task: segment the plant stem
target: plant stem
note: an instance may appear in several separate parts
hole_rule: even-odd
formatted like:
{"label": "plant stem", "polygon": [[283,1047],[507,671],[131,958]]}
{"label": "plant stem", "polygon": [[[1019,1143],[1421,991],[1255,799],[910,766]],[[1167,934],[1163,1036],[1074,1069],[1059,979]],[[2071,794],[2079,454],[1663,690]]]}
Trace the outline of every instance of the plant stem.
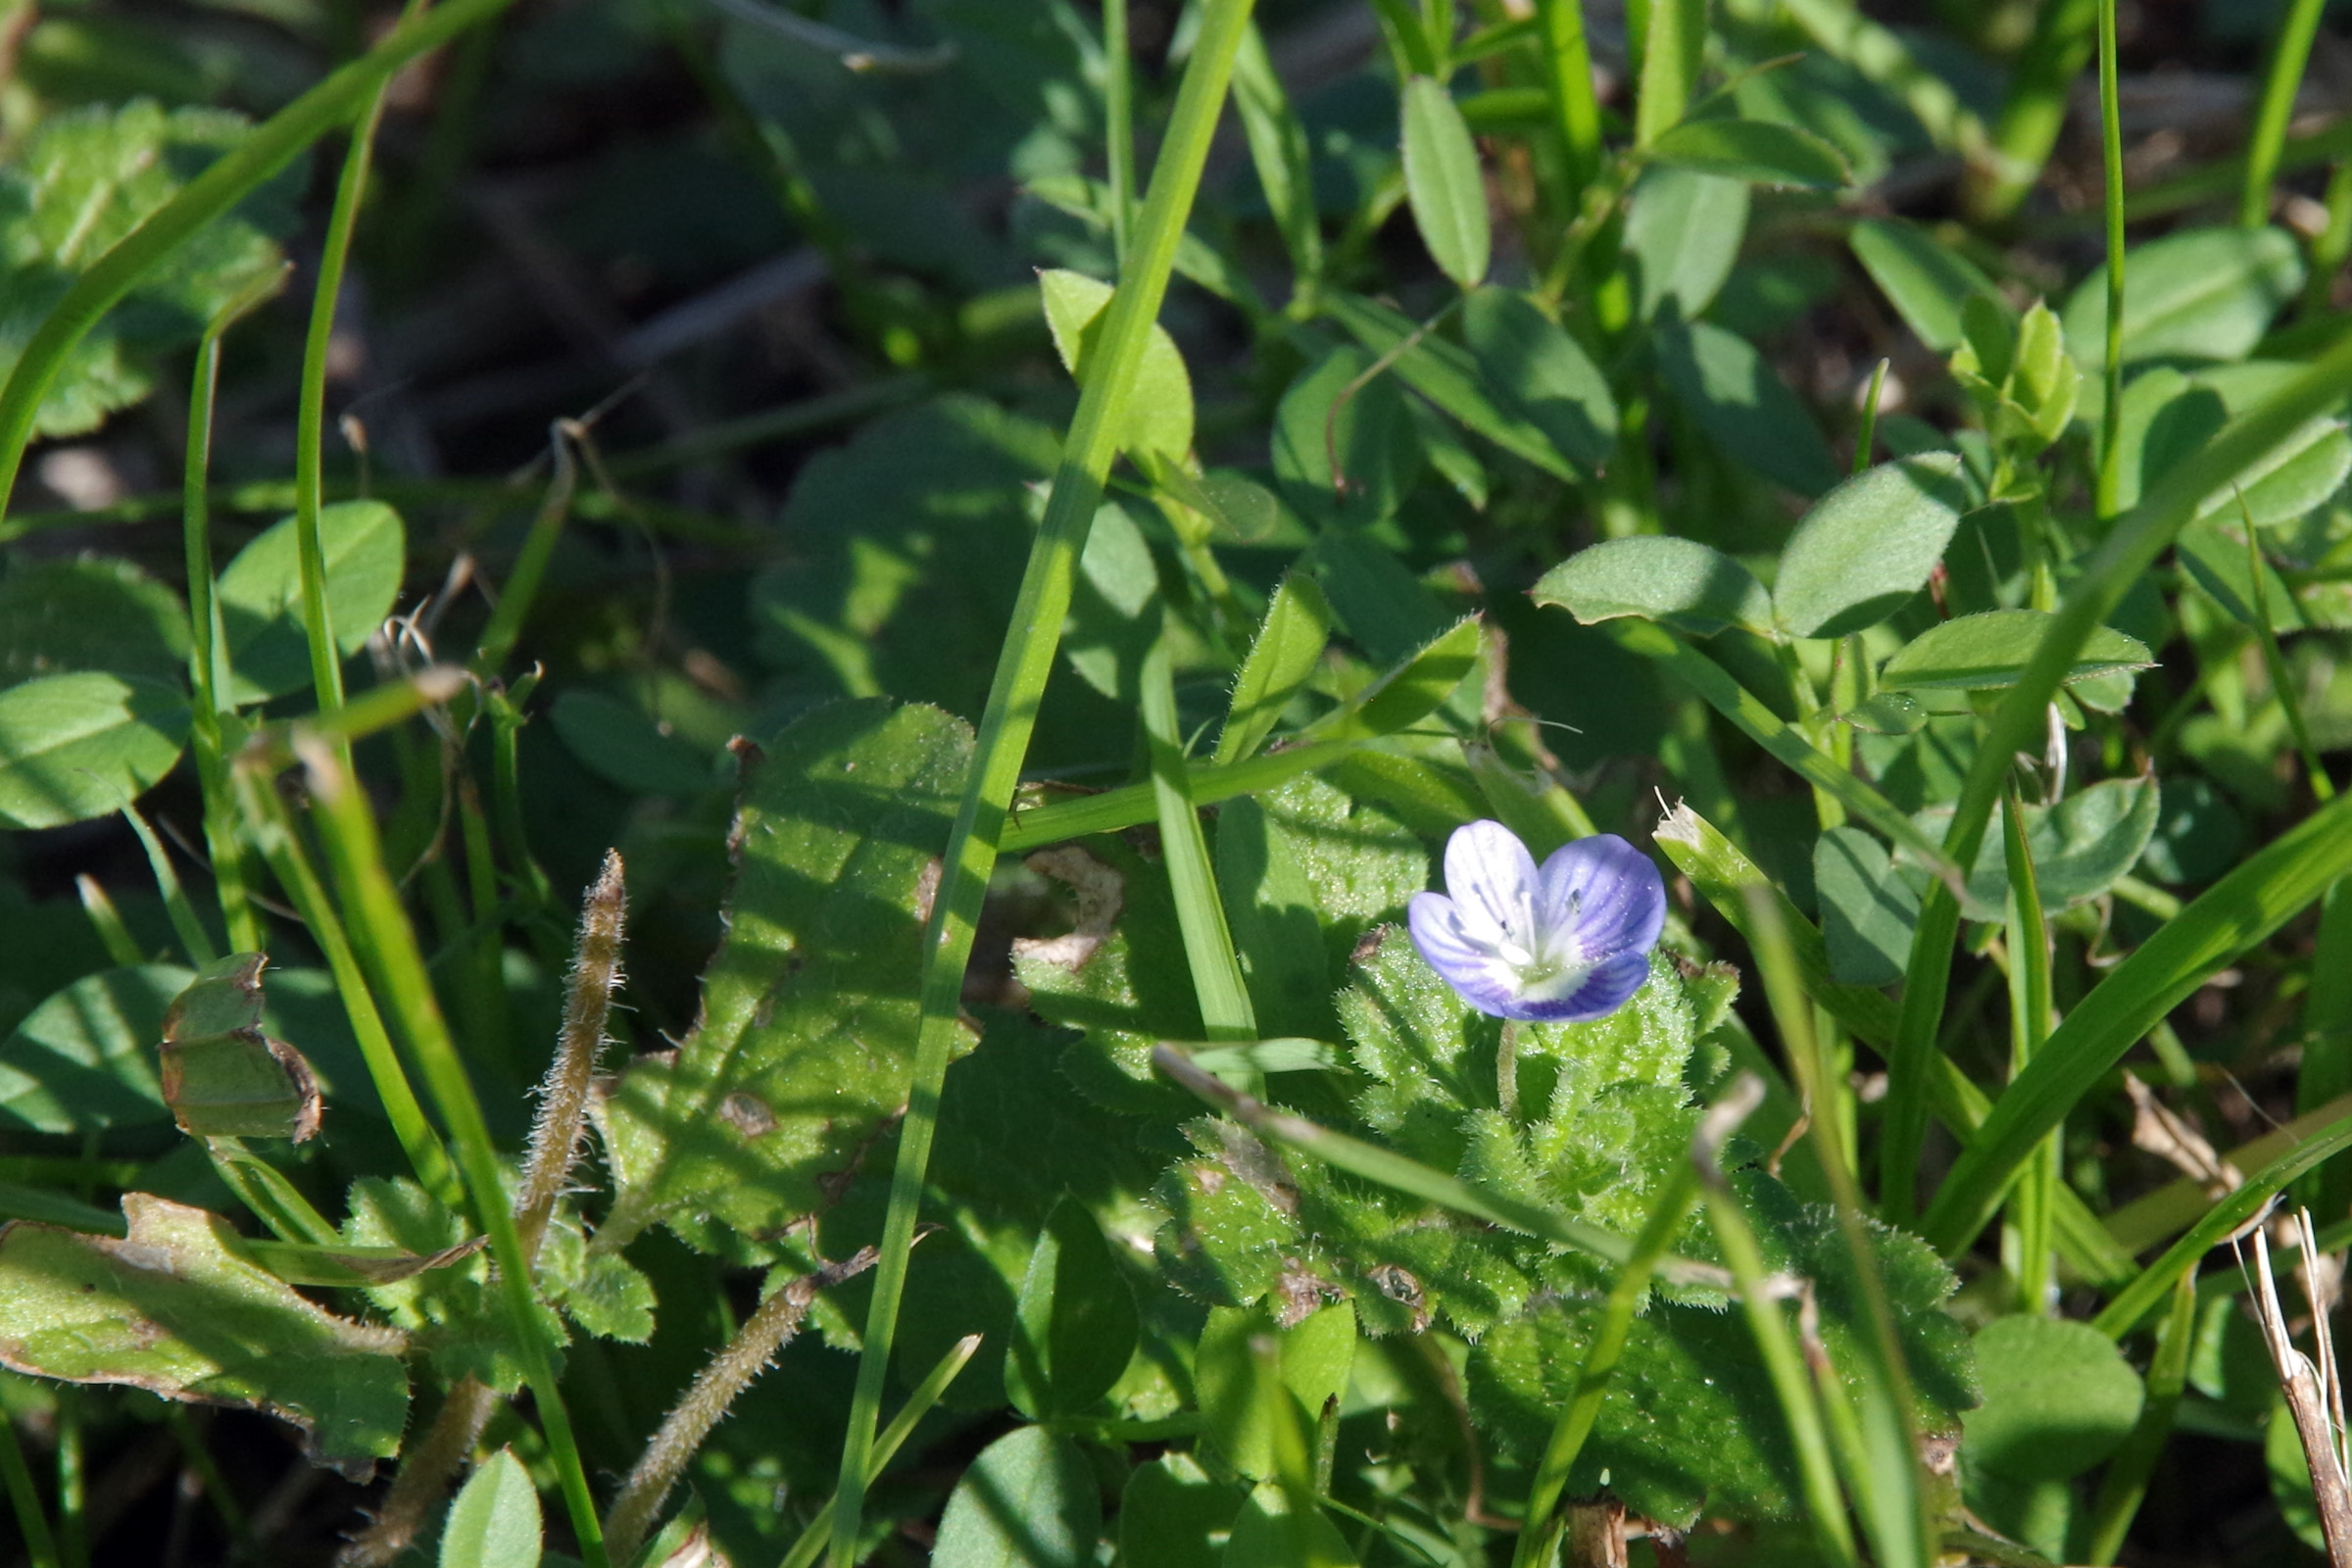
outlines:
{"label": "plant stem", "polygon": [[489,1238],[516,1352],[530,1387],[573,1527],[588,1568],[611,1568],[591,1492],[550,1356],[531,1274],[515,1222],[504,1199],[499,1159],[478,1101],[436,999],[414,930],[382,860],[380,844],[367,798],[333,748],[310,736],[297,736],[296,748],[308,774],[321,836],[344,906],[351,914],[379,994],[388,997],[454,1141],[475,1219]]}
{"label": "plant stem", "polygon": [[2054,0],[2041,9],[2034,35],[2019,58],[2000,115],[1990,129],[1986,159],[1969,169],[1963,199],[1972,217],[1980,222],[1999,223],[2009,219],[2037,180],[2064,124],[2069,91],[2093,50],[2099,0]]}
{"label": "plant stem", "polygon": [[44,1509],[14,1419],[0,1419],[0,1483],[4,1483],[24,1547],[33,1568],[59,1568],[60,1562],[55,1535]]}
{"label": "plant stem", "polygon": [[1128,24],[1128,0],[1102,0],[1104,64],[1104,108],[1106,126],[1106,169],[1114,257],[1123,268],[1130,247],[1135,180],[1135,163],[1132,98],[1132,59]]}
{"label": "plant stem", "polygon": [[[888,1464],[971,1358],[983,1337],[975,1333],[960,1340],[943,1355],[875,1441],[871,1461],[877,1472]],[[781,1568],[809,1568],[829,1543],[834,1511],[829,1503],[813,1518],[782,1561]]]}
{"label": "plant stem", "polygon": [[231,325],[282,287],[287,272],[282,270],[244,291],[209,322],[200,341],[192,382],[183,474],[182,505],[185,580],[190,625],[191,747],[203,800],[203,824],[219,902],[232,952],[259,952],[265,948],[264,928],[246,888],[244,847],[237,834],[234,793],[224,755],[225,721],[233,722],[227,697],[231,679],[225,648],[225,635],[216,596],[209,532],[209,466],[222,337]]}
{"label": "plant stem", "polygon": [[2124,179],[2117,57],[2117,0],[2098,0],[2098,76],[2104,185],[2103,198],[2107,257],[2104,401],[2100,424],[2095,501],[2096,516],[2103,522],[2117,514],[2121,490],[2121,457],[2122,348],[2126,295],[2126,252]]}
{"label": "plant stem", "polygon": [[2257,229],[2269,221],[2275,178],[2297,96],[2325,8],[2325,0],[2293,0],[2281,21],[2279,33],[2268,67],[2248,145],[2238,216],[2240,226]]}
{"label": "plant stem", "polygon": [[1739,1296],[1795,1449],[1800,1493],[1823,1558],[1838,1568],[1855,1568],[1859,1560],[1844,1500],[1838,1485],[1820,1401],[1780,1303],[1783,1293],[1768,1273],[1759,1245],[1736,1195],[1710,1152],[1695,1157],[1705,1187],[1708,1209],[1721,1251],[1737,1283]]}
{"label": "plant stem", "polygon": [[[342,706],[344,695],[340,654],[326,597],[325,566],[320,533],[322,450],[327,362],[333,338],[337,306],[371,158],[373,138],[382,114],[386,82],[370,89],[355,118],[322,242],[300,374],[295,464],[295,513],[304,624],[309,648],[317,707],[329,714]],[[348,745],[339,752],[348,764]]]}
{"label": "plant stem", "polygon": [[2113,1564],[2144,1496],[2151,1476],[2169,1439],[2178,1408],[2185,1391],[2187,1367],[2193,1343],[2198,1300],[2194,1273],[2184,1273],[2175,1285],[2172,1308],[2161,1331],[2146,1379],[2146,1398],[2136,1424],[2105,1467],[2080,1551],[2069,1551],[2070,1560],[2095,1565]]}
{"label": "plant stem", "polygon": [[[2002,800],[2008,880],[2007,917],[2011,1020],[2011,1079],[2023,1073],[2047,1037],[2051,1020],[2050,939],[2038,894],[2038,884],[2025,831],[2023,808],[2014,785]],[[2051,1233],[2063,1137],[2063,1126],[2052,1129],[2038,1156],[2026,1162],[2011,1202],[2018,1249],[2015,1272],[2020,1311],[2045,1315],[2052,1307]]]}
{"label": "plant stem", "polygon": [[615,1556],[627,1562],[648,1533],[661,1504],[706,1438],[741,1393],[796,1335],[818,1293],[862,1273],[875,1262],[875,1252],[868,1248],[840,1263],[827,1265],[769,1294],[731,1340],[703,1369],[651,1440],[607,1517],[606,1533]]}
{"label": "plant stem", "polygon": [[1208,0],[1135,236],[1095,350],[1046,514],[1026,564],[979,730],[971,773],[945,855],[945,880],[926,932],[920,1030],[846,1439],[829,1557],[837,1568],[849,1568],[861,1533],[870,1454],[946,1073],[957,1034],[963,975],[1007,813],[1071,595],[1074,569],[1126,420],[1126,406],[1207,155],[1251,0]]}
{"label": "plant stem", "polygon": [[419,1183],[436,1199],[454,1208],[462,1203],[463,1193],[454,1164],[430,1124],[400,1060],[347,933],[304,849],[285,805],[270,779],[248,764],[232,773],[246,829],[324,957],[386,1115]]}
{"label": "plant stem", "polygon": [[1546,83],[1565,154],[1570,184],[1562,210],[1575,214],[1582,193],[1599,169],[1602,147],[1599,112],[1593,91],[1591,56],[1582,14],[1582,0],[1539,0],[1539,22],[1546,68]]}
{"label": "plant stem", "polygon": [[1164,626],[1142,660],[1139,709],[1147,737],[1161,843],[1185,952],[1206,1039],[1215,1042],[1252,1041],[1259,1037],[1253,1007],[1240,967],[1197,808],[1188,792],[1189,775],[1175,699],[1167,635]]}
{"label": "plant stem", "polygon": [[622,861],[617,852],[608,852],[599,877],[584,901],[564,1020],[553,1061],[541,1088],[539,1117],[534,1129],[514,1212],[524,1254],[534,1258],[558,1200],[569,1180],[585,1131],[586,1113],[597,1054],[603,1045],[612,998],[620,976],[620,956],[625,916],[625,892]]}
{"label": "plant stem", "polygon": [[503,11],[514,0],[452,0],[440,9],[407,19],[362,57],[337,70],[253,130],[108,251],[75,280],[28,339],[0,392],[0,516],[4,516],[42,400],[75,346],[112,307],[199,230],[284,168],[310,144],[354,115],[354,103],[416,57]]}

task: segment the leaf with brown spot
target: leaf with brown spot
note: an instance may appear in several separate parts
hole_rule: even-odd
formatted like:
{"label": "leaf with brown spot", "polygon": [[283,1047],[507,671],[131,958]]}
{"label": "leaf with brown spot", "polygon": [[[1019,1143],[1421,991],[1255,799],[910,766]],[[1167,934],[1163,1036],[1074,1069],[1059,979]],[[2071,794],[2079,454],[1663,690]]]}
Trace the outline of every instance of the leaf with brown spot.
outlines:
{"label": "leaf with brown spot", "polygon": [[401,1334],[336,1316],[303,1298],[253,1258],[223,1219],[205,1211],[135,1192],[121,1200],[128,1235],[119,1240],[23,1220],[0,1227],[0,1363],[15,1371],[78,1383],[131,1385],[169,1398],[263,1410],[303,1428],[312,1458],[360,1479],[398,1449],[410,1398]]}
{"label": "leaf with brown spot", "polygon": [[734,834],[740,848],[724,941],[703,977],[702,1019],[672,1058],[640,1057],[598,1107],[618,1194],[598,1249],[619,1246],[649,1223],[664,1223],[711,1250],[774,1236],[827,1202],[822,1178],[849,1167],[878,1125],[900,1109],[907,1094],[916,1035],[926,882],[935,878],[972,749],[969,726],[940,710],[874,699],[836,703],[804,716],[773,739],[745,790]]}
{"label": "leaf with brown spot", "polygon": [[269,959],[261,954],[237,954],[206,966],[171,1005],[164,1018],[161,1079],[164,1098],[181,1130],[197,1137],[271,1137],[303,1142],[318,1132],[323,1103],[311,1066],[297,1050],[263,1030],[264,1000],[260,976]]}

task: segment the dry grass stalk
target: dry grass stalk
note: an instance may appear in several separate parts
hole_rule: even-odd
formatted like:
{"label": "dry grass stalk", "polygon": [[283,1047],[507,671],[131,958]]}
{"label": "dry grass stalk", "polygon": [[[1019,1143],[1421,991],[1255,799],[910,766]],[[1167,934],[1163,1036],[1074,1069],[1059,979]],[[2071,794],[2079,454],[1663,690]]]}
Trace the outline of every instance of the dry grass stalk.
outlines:
{"label": "dry grass stalk", "polygon": [[2332,1294],[2326,1271],[2315,1264],[2319,1256],[2307,1209],[2297,1211],[2296,1229],[2306,1266],[2298,1269],[2311,1310],[2318,1362],[2295,1348],[2272,1271],[2268,1239],[2261,1227],[2255,1228],[2255,1312],[2307,1461],[2321,1526],[2330,1561],[2337,1568],[2352,1568],[2352,1454],[2346,1447],[2341,1388],[2328,1321]]}

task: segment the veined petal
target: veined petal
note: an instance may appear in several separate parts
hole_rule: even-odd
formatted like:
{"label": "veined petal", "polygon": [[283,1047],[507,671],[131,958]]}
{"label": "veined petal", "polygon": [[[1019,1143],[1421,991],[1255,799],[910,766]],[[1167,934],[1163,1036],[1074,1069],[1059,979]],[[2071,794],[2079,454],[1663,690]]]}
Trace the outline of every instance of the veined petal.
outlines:
{"label": "veined petal", "polygon": [[1639,991],[1649,975],[1647,948],[1621,953],[1602,961],[1585,977],[1582,984],[1569,996],[1553,1001],[1514,1000],[1517,1010],[1501,1015],[1541,1022],[1581,1022],[1600,1018],[1617,1010]]}
{"label": "veined petal", "polygon": [[1499,822],[1478,819],[1454,831],[1448,842],[1445,858],[1446,881],[1465,933],[1494,948],[1507,943],[1528,954],[1536,938],[1534,906],[1539,893],[1539,875],[1533,858],[1519,839]]}
{"label": "veined petal", "polygon": [[1496,1016],[1516,1016],[1506,1009],[1515,1005],[1519,981],[1516,969],[1495,952],[1494,947],[1464,927],[1461,906],[1446,895],[1425,891],[1413,897],[1408,906],[1408,927],[1416,948],[1438,975],[1476,1009]]}
{"label": "veined petal", "polygon": [[1589,965],[1623,955],[1645,956],[1662,931],[1666,901],[1663,880],[1653,862],[1620,836],[1601,834],[1571,842],[1549,856],[1542,868],[1540,907],[1549,953],[1555,959]]}

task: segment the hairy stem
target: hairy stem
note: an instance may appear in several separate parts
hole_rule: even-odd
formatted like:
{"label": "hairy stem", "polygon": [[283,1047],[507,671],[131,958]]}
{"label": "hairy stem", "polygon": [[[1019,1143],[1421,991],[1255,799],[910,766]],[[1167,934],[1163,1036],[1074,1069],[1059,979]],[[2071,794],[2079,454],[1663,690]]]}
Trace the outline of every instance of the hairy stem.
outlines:
{"label": "hairy stem", "polygon": [[827,1265],[768,1295],[732,1340],[708,1363],[651,1440],[605,1521],[606,1537],[616,1558],[626,1561],[648,1533],[662,1503],[696,1451],[738,1396],[797,1333],[817,1294],[863,1273],[877,1261],[876,1250],[867,1248],[842,1262]]}
{"label": "hairy stem", "polygon": [[539,1116],[532,1135],[514,1216],[523,1255],[534,1260],[556,1202],[569,1178],[585,1130],[585,1115],[596,1057],[604,1040],[611,1000],[620,978],[620,952],[626,916],[622,859],[616,851],[609,851],[600,875],[585,899],[564,1020],[555,1055],[542,1086]]}

